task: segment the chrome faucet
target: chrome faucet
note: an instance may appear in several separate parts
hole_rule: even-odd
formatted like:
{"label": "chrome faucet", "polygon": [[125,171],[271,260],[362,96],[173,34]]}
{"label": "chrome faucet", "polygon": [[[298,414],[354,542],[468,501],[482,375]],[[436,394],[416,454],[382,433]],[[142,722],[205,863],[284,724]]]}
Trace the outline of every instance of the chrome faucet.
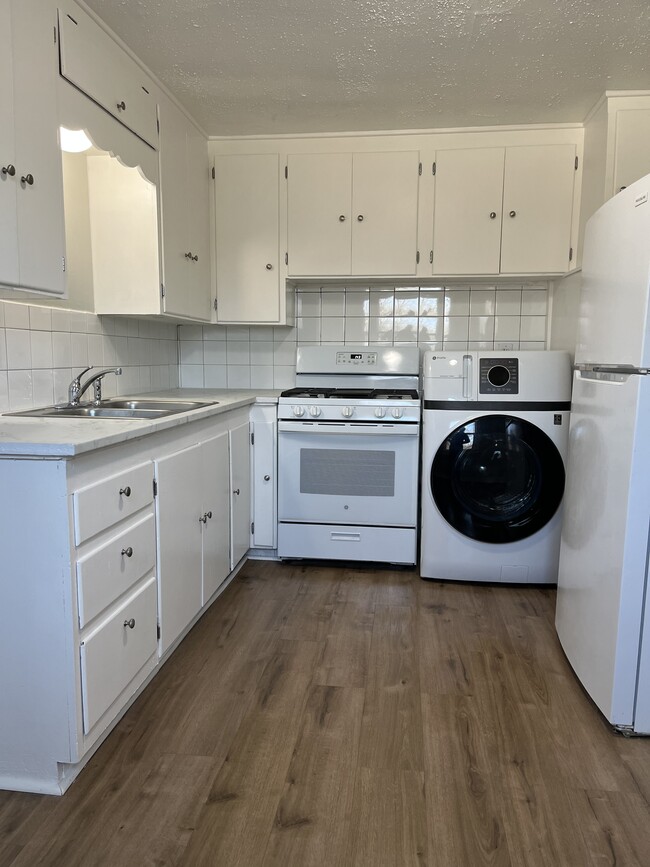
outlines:
{"label": "chrome faucet", "polygon": [[94,388],[94,397],[93,402],[96,406],[102,400],[101,383],[104,376],[110,373],[117,375],[121,375],[123,371],[121,367],[103,369],[90,376],[82,386],[81,381],[81,377],[88,371],[93,369],[92,365],[80,372],[71,382],[68,388],[68,401],[70,406],[75,406],[79,405],[80,399],[92,384]]}

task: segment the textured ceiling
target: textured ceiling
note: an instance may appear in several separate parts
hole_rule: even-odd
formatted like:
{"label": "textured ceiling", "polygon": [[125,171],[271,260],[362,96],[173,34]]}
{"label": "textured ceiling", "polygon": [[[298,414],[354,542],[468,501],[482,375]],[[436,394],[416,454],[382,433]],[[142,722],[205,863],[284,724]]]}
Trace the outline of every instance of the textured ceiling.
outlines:
{"label": "textured ceiling", "polygon": [[605,89],[650,89],[650,0],[85,0],[163,82],[211,135],[269,134],[581,121]]}

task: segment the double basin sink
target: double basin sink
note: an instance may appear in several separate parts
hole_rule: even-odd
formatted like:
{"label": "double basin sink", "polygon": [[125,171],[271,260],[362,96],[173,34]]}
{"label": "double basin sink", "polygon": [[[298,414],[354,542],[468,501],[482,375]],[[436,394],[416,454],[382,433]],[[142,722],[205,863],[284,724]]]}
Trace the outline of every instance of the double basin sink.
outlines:
{"label": "double basin sink", "polygon": [[174,414],[190,411],[204,407],[217,404],[218,401],[205,400],[147,399],[109,398],[102,401],[98,404],[83,404],[75,405],[63,404],[6,414],[13,416],[55,418],[89,418],[104,419],[108,418],[129,419],[155,419]]}

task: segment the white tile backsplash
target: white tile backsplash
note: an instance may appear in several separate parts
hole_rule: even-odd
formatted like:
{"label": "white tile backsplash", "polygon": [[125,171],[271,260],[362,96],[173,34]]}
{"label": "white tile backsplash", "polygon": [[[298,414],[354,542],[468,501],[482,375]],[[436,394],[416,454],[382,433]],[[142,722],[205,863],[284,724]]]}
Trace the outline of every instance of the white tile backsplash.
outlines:
{"label": "white tile backsplash", "polygon": [[[179,384],[177,325],[111,317],[103,317],[81,311],[71,311],[0,300],[0,412],[25,409],[67,400],[68,385],[74,375],[90,363],[96,366],[122,366],[122,377],[105,377],[104,392],[107,396],[175,387]],[[201,354],[199,367],[203,381],[202,332],[200,327],[198,332]]]}

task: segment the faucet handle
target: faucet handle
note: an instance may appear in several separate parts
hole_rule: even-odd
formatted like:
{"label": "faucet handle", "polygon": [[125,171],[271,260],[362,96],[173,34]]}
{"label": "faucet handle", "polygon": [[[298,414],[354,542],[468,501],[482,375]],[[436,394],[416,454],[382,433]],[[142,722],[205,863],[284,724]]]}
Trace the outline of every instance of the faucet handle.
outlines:
{"label": "faucet handle", "polygon": [[90,370],[94,368],[92,364],[84,369],[76,376],[74,378],[75,381],[80,382],[82,376]]}

